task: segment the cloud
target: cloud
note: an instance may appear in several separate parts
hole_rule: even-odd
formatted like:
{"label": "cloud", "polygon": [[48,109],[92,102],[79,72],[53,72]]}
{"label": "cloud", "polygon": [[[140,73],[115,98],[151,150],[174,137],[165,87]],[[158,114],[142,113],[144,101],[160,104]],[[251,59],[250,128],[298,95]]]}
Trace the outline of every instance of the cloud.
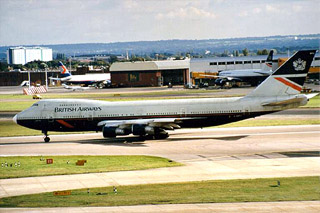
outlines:
{"label": "cloud", "polygon": [[240,17],[245,17],[249,15],[248,11],[242,11],[237,15]]}
{"label": "cloud", "polygon": [[159,13],[156,15],[156,19],[158,20],[167,19],[191,19],[195,20],[200,19],[212,19],[216,18],[216,15],[214,13],[206,11],[202,9],[197,8],[192,6],[185,8],[179,8],[169,12],[165,14],[163,13]]}
{"label": "cloud", "polygon": [[278,12],[282,11],[273,5],[267,4],[266,7],[265,6],[267,12],[274,13],[280,13]]}
{"label": "cloud", "polygon": [[258,1],[246,0],[130,0],[27,0],[0,0],[0,45],[15,44],[40,44],[63,43],[106,42],[172,39],[178,38],[197,39],[271,35],[319,33],[316,24],[320,18],[319,8],[320,0],[262,0]]}
{"label": "cloud", "polygon": [[253,11],[254,14],[260,14],[261,12],[261,8],[254,8]]}

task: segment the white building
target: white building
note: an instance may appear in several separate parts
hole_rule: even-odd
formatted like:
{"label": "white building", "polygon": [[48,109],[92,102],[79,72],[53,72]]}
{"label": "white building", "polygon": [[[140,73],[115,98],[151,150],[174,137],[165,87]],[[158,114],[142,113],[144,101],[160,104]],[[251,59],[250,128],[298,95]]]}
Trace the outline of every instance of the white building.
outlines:
{"label": "white building", "polygon": [[45,61],[52,61],[53,59],[52,53],[52,49],[44,47],[12,47],[14,48],[9,48],[7,51],[7,60],[8,64],[21,64],[23,65],[27,63],[36,60]]}

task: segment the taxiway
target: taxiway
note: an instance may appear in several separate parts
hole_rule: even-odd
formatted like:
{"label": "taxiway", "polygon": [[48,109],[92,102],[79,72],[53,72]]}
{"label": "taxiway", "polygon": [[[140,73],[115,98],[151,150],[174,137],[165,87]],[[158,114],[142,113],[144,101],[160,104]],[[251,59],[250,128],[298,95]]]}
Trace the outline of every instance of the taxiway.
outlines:
{"label": "taxiway", "polygon": [[[140,171],[134,171],[103,173],[97,173],[78,175],[65,175],[45,177],[21,178],[0,180],[0,197],[60,190],[106,186],[139,184],[177,182],[225,179],[242,179],[276,177],[307,176],[320,176],[320,149],[320,125],[307,125],[301,126],[254,127],[234,128],[185,129],[173,132],[167,140],[139,141],[133,137],[122,137],[115,139],[103,139],[101,134],[53,135],[51,143],[44,143],[41,136],[20,137],[0,138],[0,156],[37,155],[150,155],[166,157],[185,164],[185,166],[173,168],[164,168]],[[289,152],[302,152],[301,157],[290,157]]]}

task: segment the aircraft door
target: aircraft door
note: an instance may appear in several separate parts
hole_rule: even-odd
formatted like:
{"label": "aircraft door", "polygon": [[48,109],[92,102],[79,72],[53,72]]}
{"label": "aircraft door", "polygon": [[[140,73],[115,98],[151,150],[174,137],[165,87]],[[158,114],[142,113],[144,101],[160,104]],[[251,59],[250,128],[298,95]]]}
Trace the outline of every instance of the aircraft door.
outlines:
{"label": "aircraft door", "polygon": [[181,108],[180,111],[180,116],[182,117],[186,117],[186,109],[185,108]]}
{"label": "aircraft door", "polygon": [[243,114],[246,116],[250,115],[250,111],[249,107],[245,107],[243,110]]}
{"label": "aircraft door", "polygon": [[88,116],[87,119],[88,121],[92,121],[94,116],[94,112],[90,111],[92,112],[88,112]]}
{"label": "aircraft door", "polygon": [[43,107],[43,109],[41,111],[41,117],[42,121],[41,123],[43,130],[45,130],[49,129],[49,126],[53,125],[54,121],[53,113],[48,104],[44,104]]}
{"label": "aircraft door", "polygon": [[41,117],[47,119],[51,118],[52,120],[53,116],[52,111],[50,109],[48,104],[44,104],[43,107],[43,109],[41,111]]}

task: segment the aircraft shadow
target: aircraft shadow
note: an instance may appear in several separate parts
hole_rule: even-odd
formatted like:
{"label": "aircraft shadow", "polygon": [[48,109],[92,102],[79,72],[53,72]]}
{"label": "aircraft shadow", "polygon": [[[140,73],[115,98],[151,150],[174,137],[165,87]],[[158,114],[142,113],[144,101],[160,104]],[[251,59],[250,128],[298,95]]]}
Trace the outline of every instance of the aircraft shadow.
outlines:
{"label": "aircraft shadow", "polygon": [[232,141],[236,141],[241,139],[244,138],[248,137],[248,135],[242,135],[238,136],[222,137],[199,137],[185,138],[187,137],[180,138],[176,137],[178,138],[168,138],[162,141],[165,141],[163,142],[170,141],[182,141],[186,140],[190,141],[199,140],[215,140]]}
{"label": "aircraft shadow", "polygon": [[[83,140],[69,141],[65,141],[61,140],[57,141],[52,141],[47,144],[60,143],[72,143],[89,144],[110,145],[124,146],[135,147],[146,147],[148,141],[153,141],[157,143],[171,142],[180,141],[186,141],[207,140],[215,140],[232,141],[236,141],[246,137],[248,137],[248,135],[238,135],[240,136],[220,137],[194,137],[190,138],[184,137],[179,137],[173,138],[175,137],[165,139],[157,140],[144,139],[139,137],[130,137],[110,138],[88,139]],[[23,145],[44,144],[43,140],[38,142],[19,142],[5,143],[1,143],[0,146],[11,145]]]}

